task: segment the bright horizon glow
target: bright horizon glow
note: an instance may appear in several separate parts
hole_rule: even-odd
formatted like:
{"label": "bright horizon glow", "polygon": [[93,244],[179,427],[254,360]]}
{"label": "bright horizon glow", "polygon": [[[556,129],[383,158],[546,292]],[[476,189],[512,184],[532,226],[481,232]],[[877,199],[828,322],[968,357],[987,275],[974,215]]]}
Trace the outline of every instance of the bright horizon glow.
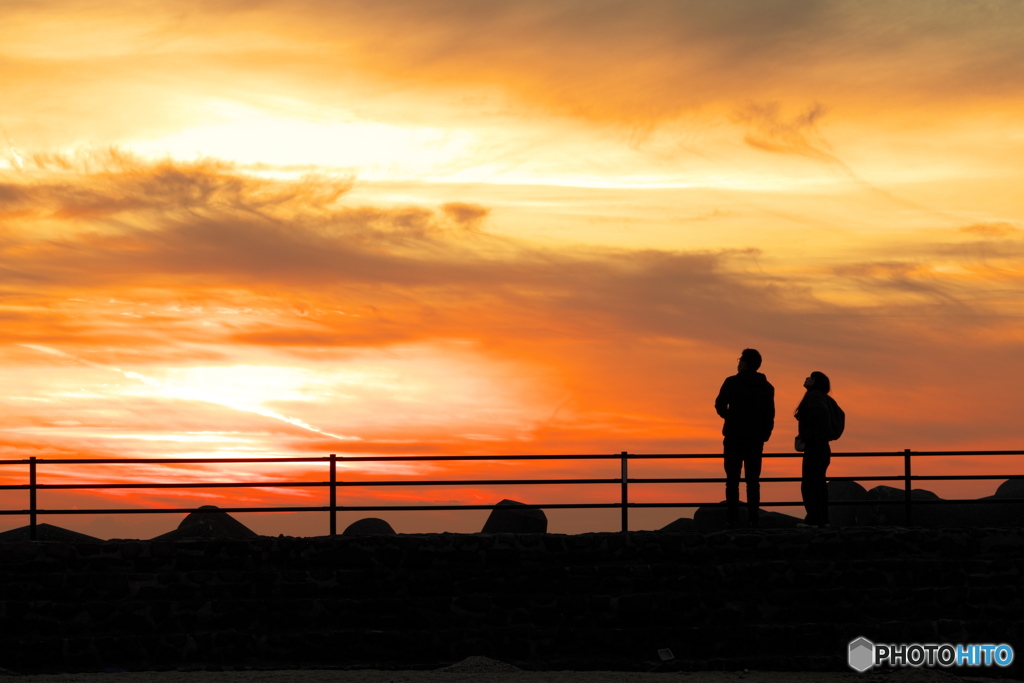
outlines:
{"label": "bright horizon glow", "polygon": [[[151,389],[155,389],[159,397],[211,403],[277,420],[341,441],[359,441],[358,437],[337,435],[324,431],[295,418],[286,416],[261,406],[259,400],[253,400],[250,394],[252,386],[225,392],[224,386],[225,376],[238,370],[251,372],[251,368],[216,369],[211,373],[209,369],[193,368],[183,370],[184,381],[174,382],[164,382],[133,371],[128,371],[75,357],[56,349],[35,345],[25,344],[26,348],[61,357],[99,369],[119,373],[128,379],[136,380]],[[274,373],[272,368],[265,372],[261,371],[261,376],[257,384],[264,384],[266,375]]]}

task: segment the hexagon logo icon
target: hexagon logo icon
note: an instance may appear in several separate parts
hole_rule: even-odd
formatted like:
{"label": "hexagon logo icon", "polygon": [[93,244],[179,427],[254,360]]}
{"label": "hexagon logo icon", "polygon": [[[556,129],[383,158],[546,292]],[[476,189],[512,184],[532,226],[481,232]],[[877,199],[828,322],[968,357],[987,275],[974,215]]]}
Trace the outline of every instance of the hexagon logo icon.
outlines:
{"label": "hexagon logo icon", "polygon": [[859,637],[849,643],[848,656],[849,667],[862,674],[874,665],[874,643],[863,637]]}

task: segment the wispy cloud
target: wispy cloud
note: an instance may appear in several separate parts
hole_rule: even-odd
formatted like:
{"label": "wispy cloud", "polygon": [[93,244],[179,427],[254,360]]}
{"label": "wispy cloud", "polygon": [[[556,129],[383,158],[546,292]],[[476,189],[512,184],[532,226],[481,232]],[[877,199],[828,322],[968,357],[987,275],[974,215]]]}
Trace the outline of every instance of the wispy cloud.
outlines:
{"label": "wispy cloud", "polygon": [[[756,343],[783,364],[825,364],[859,383],[883,370],[912,383],[928,374],[925,366],[903,359],[904,349],[957,347],[957,369],[946,378],[952,388],[981,361],[969,355],[982,347],[990,359],[1009,349],[996,340],[1015,324],[1004,315],[1007,287],[1020,288],[1022,277],[1007,272],[1004,263],[968,262],[963,238],[979,231],[949,231],[947,242],[882,242],[809,269],[792,268],[769,249],[685,250],[580,246],[568,251],[491,233],[489,208],[470,202],[397,208],[351,205],[346,184],[324,179],[273,181],[251,177],[226,164],[155,164],[121,159],[104,169],[62,169],[61,193],[52,179],[9,183],[11,201],[31,208],[31,217],[11,222],[2,250],[19,271],[4,275],[6,339],[39,348],[84,350],[103,367],[122,367],[119,356],[150,364],[169,358],[184,363],[200,349],[229,358],[243,348],[288,354],[297,363],[313,362],[319,353],[340,354],[441,343],[468,343],[496,358],[525,363],[556,376],[550,405],[537,407],[532,433],[572,442],[581,432],[641,434],[644,421],[665,421],[665,405],[700,407],[700,389],[681,387],[670,378],[681,371],[702,387],[721,380],[705,359]],[[314,417],[298,419],[277,408],[219,403],[333,437],[339,429],[315,427]],[[98,210],[62,213],[60,209],[84,196]],[[375,428],[359,435],[385,449],[386,433]],[[453,434],[492,434],[482,423]],[[58,231],[35,231],[40,219],[63,227]],[[422,443],[431,442],[432,428],[418,422]],[[690,349],[685,361],[678,356],[680,344]],[[575,397],[556,412],[567,393]],[[148,385],[147,374],[131,377]],[[881,255],[898,248],[899,258]]]}
{"label": "wispy cloud", "polygon": [[[84,139],[119,140],[126,130],[148,139],[174,128],[175,121],[198,115],[189,105],[225,96],[225,82],[231,98],[280,109],[292,102],[314,101],[404,122],[433,119],[441,109],[455,118],[479,115],[463,105],[468,99],[496,112],[548,111],[571,117],[640,127],[697,112],[729,113],[739,101],[825,102],[876,119],[917,117],[922,107],[967,110],[1007,97],[1007,84],[1020,81],[1024,54],[1016,29],[1024,20],[1020,5],[1011,1],[972,5],[949,1],[921,6],[894,4],[864,12],[862,4],[848,0],[819,4],[781,0],[754,3],[648,2],[569,0],[504,3],[483,7],[470,0],[405,1],[379,5],[352,1],[263,2],[257,7],[224,3],[183,11],[175,3],[153,3],[143,12],[128,2],[112,2],[93,10],[66,1],[22,6],[8,13],[0,37],[8,107],[0,120],[20,146],[39,148],[41,128],[69,142]],[[47,107],[33,108],[41,119],[15,114],[39,92],[55,93]],[[71,8],[91,28],[82,32],[57,19]],[[83,78],[101,67],[107,78]],[[871,112],[875,102],[886,102],[885,111]],[[409,94],[417,96],[419,107],[406,105]]]}
{"label": "wispy cloud", "polygon": [[977,223],[960,228],[961,232],[977,235],[983,238],[1000,238],[1020,235],[1021,229],[1008,222],[992,222],[990,223]]}
{"label": "wispy cloud", "polygon": [[741,123],[745,124],[750,128],[744,139],[749,146],[769,152],[800,155],[832,163],[841,163],[831,151],[828,143],[817,127],[818,121],[825,115],[825,108],[819,104],[814,104],[805,110],[787,118],[782,115],[778,101],[768,103],[751,103],[739,112],[738,117]]}

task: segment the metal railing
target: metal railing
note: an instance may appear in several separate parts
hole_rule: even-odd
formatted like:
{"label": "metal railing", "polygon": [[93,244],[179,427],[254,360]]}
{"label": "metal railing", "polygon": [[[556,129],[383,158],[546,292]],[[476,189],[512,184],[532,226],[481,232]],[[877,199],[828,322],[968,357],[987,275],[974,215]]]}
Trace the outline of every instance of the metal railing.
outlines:
{"label": "metal railing", "polygon": [[[629,486],[633,484],[725,483],[725,477],[629,478],[629,461],[652,460],[721,460],[722,454],[633,454],[622,452],[614,455],[482,455],[460,456],[340,456],[285,458],[188,458],[168,460],[135,458],[121,459],[42,459],[0,460],[0,466],[27,466],[29,482],[21,485],[0,485],[0,490],[28,490],[29,508],[20,510],[0,510],[0,514],[29,516],[30,539],[37,540],[37,517],[44,515],[109,514],[159,514],[196,512],[199,508],[132,508],[46,509],[38,507],[37,492],[47,490],[165,489],[328,487],[328,502],[322,506],[220,507],[217,511],[231,513],[281,512],[320,512],[329,514],[329,534],[337,535],[337,512],[491,510],[497,505],[374,505],[338,506],[338,488],[396,486],[503,486],[568,484],[573,485],[619,485],[620,501],[612,503],[553,503],[528,505],[536,509],[620,509],[622,532],[629,531],[629,509],[720,507],[725,503],[688,501],[664,503],[629,502]],[[226,482],[174,483],[43,484],[38,482],[40,465],[171,465],[225,463],[322,463],[328,465],[328,481]],[[515,461],[519,460],[619,460],[622,472],[617,478],[545,479],[424,480],[338,481],[337,463],[455,461]],[[832,453],[832,458],[902,458],[904,474],[892,476],[875,475],[830,477],[829,481],[903,481],[903,501],[830,501],[830,505],[904,505],[907,526],[912,524],[913,506],[943,504],[1024,503],[1024,499],[1004,498],[997,500],[915,500],[912,496],[912,483],[920,481],[957,481],[1006,479],[1024,476],[1020,474],[998,475],[912,475],[912,458],[950,456],[1021,456],[1023,451],[905,451]],[[762,507],[802,506],[801,501],[761,501]],[[800,477],[761,477],[760,482],[800,482]],[[765,453],[764,458],[786,458],[803,457],[801,453]]]}

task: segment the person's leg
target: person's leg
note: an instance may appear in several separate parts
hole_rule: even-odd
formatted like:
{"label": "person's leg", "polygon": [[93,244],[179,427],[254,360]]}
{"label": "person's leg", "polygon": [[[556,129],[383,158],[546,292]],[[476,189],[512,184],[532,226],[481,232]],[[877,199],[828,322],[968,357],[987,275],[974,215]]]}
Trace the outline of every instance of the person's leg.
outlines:
{"label": "person's leg", "polygon": [[759,527],[760,484],[759,480],[762,468],[764,442],[758,442],[749,443],[748,451],[744,460],[747,497],[748,523],[750,527]]}
{"label": "person's leg", "polygon": [[801,494],[805,509],[805,522],[808,524],[814,524],[813,517],[815,512],[814,479],[814,468],[812,455],[805,450],[802,460],[801,485]]}
{"label": "person's leg", "polygon": [[828,523],[828,504],[826,474],[830,461],[830,449],[826,441],[825,443],[808,443],[803,460],[803,465],[801,489],[807,515],[805,520],[807,524],[823,525]]}
{"label": "person's leg", "polygon": [[827,525],[829,522],[828,497],[827,480],[827,470],[830,464],[831,457],[831,451],[828,443],[826,441],[822,446],[819,457],[819,474],[818,478],[819,486],[818,498],[819,502],[819,525]]}
{"label": "person's leg", "polygon": [[726,485],[725,489],[727,506],[727,522],[730,527],[734,527],[738,522],[739,490],[739,483],[743,462],[742,451],[734,439],[726,438],[723,443],[724,457],[724,465],[726,477]]}

